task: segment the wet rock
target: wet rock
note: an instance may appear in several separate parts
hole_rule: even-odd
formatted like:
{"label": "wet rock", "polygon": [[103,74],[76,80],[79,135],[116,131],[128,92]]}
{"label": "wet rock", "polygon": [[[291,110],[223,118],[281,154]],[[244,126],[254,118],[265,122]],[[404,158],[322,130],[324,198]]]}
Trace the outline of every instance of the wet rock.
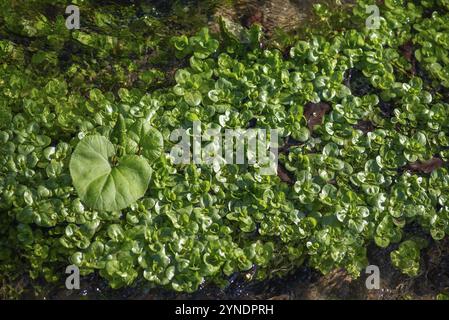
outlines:
{"label": "wet rock", "polygon": [[433,157],[433,158],[427,161],[419,161],[412,163],[408,165],[408,169],[413,171],[425,173],[430,173],[437,169],[442,167],[444,163],[444,162],[441,158]]}
{"label": "wet rock", "polygon": [[220,16],[249,28],[252,24],[257,23],[263,26],[264,30],[267,34],[271,34],[275,29],[279,28],[288,31],[292,30],[300,26],[309,13],[312,1],[296,0],[237,0],[230,3],[226,3],[218,6],[216,10],[210,25],[213,30],[218,30],[217,21]]}

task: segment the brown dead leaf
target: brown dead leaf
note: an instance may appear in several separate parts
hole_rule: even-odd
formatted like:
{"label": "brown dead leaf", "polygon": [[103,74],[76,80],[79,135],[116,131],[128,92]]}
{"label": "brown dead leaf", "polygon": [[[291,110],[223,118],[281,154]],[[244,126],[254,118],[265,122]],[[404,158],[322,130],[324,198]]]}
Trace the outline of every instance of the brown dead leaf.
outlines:
{"label": "brown dead leaf", "polygon": [[252,26],[253,24],[257,23],[261,25],[263,25],[264,15],[262,11],[258,10],[255,10],[246,15],[242,18],[243,22],[243,25],[248,28]]}
{"label": "brown dead leaf", "polygon": [[325,114],[331,109],[329,105],[329,104],[323,102],[317,103],[312,103],[310,102],[305,105],[304,110],[304,115],[307,121],[308,126],[309,130],[313,131],[314,126],[322,124]]}
{"label": "brown dead leaf", "polygon": [[382,99],[379,104],[379,107],[381,111],[384,116],[390,118],[393,116],[394,112],[394,106],[390,103],[384,102]]}
{"label": "brown dead leaf", "polygon": [[359,120],[357,124],[353,126],[355,128],[353,129],[358,129],[365,133],[374,131],[375,128],[372,122],[370,121]]}
{"label": "brown dead leaf", "polygon": [[285,140],[284,144],[278,149],[278,152],[281,153],[287,153],[289,152],[291,147],[299,146],[303,144],[303,143],[296,140],[290,136],[288,136]]}
{"label": "brown dead leaf", "polygon": [[287,183],[290,184],[294,184],[294,180],[291,176],[290,174],[282,165],[278,164],[277,170],[277,174],[282,181]]}
{"label": "brown dead leaf", "polygon": [[442,159],[435,157],[433,157],[433,158],[427,161],[422,162],[418,161],[410,164],[408,165],[408,169],[414,171],[426,173],[430,173],[439,168],[442,167],[444,163]]}
{"label": "brown dead leaf", "polygon": [[404,57],[407,61],[411,63],[412,67],[412,69],[411,71],[414,76],[416,73],[416,64],[414,56],[414,52],[413,43],[410,41],[409,41],[401,46],[400,45],[400,49]]}

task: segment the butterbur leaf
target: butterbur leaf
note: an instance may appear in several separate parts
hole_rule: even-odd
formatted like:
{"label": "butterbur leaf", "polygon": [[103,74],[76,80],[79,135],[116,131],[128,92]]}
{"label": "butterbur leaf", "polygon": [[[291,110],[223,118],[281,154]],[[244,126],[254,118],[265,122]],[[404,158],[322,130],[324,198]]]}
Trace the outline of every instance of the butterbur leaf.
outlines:
{"label": "butterbur leaf", "polygon": [[126,156],[118,160],[116,165],[111,162],[111,158],[115,156],[115,152],[113,144],[103,136],[96,135],[87,137],[80,142],[73,153],[70,163],[70,171],[75,188],[80,198],[85,204],[93,209],[101,211],[116,211],[121,210],[127,207],[143,196],[147,190],[152,171],[147,161],[141,157],[137,156]]}

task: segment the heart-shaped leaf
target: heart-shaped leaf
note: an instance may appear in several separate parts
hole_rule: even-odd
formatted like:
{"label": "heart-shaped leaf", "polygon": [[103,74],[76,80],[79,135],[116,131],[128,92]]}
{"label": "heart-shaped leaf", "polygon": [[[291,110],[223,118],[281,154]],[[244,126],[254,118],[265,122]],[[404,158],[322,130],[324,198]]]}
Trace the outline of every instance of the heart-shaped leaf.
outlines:
{"label": "heart-shaped leaf", "polygon": [[142,157],[133,155],[121,158],[116,165],[112,164],[110,158],[114,156],[115,152],[113,144],[103,136],[96,135],[84,138],[77,146],[72,156],[70,163],[70,170],[74,186],[77,191],[79,196],[84,203],[93,209],[101,211],[116,211],[121,210],[129,206],[143,196],[147,190],[152,171],[147,161]]}

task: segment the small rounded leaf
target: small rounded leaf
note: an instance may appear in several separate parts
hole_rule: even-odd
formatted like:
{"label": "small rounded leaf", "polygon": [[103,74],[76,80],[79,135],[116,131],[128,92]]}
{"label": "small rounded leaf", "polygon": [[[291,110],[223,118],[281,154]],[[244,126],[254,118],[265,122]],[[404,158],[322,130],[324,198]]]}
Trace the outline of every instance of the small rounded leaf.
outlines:
{"label": "small rounded leaf", "polygon": [[161,133],[155,128],[151,127],[146,134],[142,137],[140,142],[142,147],[142,154],[148,161],[152,162],[161,156],[164,144],[163,137]]}
{"label": "small rounded leaf", "polygon": [[189,92],[185,93],[184,97],[186,102],[191,106],[194,107],[200,105],[202,101],[202,96],[200,92],[196,91],[191,91],[193,92]]}
{"label": "small rounded leaf", "polygon": [[163,137],[161,133],[155,128],[151,126],[148,122],[142,119],[138,119],[133,125],[130,129],[129,134],[129,139],[128,144],[129,148],[126,150],[129,152],[136,149],[141,149],[141,154],[151,163],[162,155],[164,144]]}

